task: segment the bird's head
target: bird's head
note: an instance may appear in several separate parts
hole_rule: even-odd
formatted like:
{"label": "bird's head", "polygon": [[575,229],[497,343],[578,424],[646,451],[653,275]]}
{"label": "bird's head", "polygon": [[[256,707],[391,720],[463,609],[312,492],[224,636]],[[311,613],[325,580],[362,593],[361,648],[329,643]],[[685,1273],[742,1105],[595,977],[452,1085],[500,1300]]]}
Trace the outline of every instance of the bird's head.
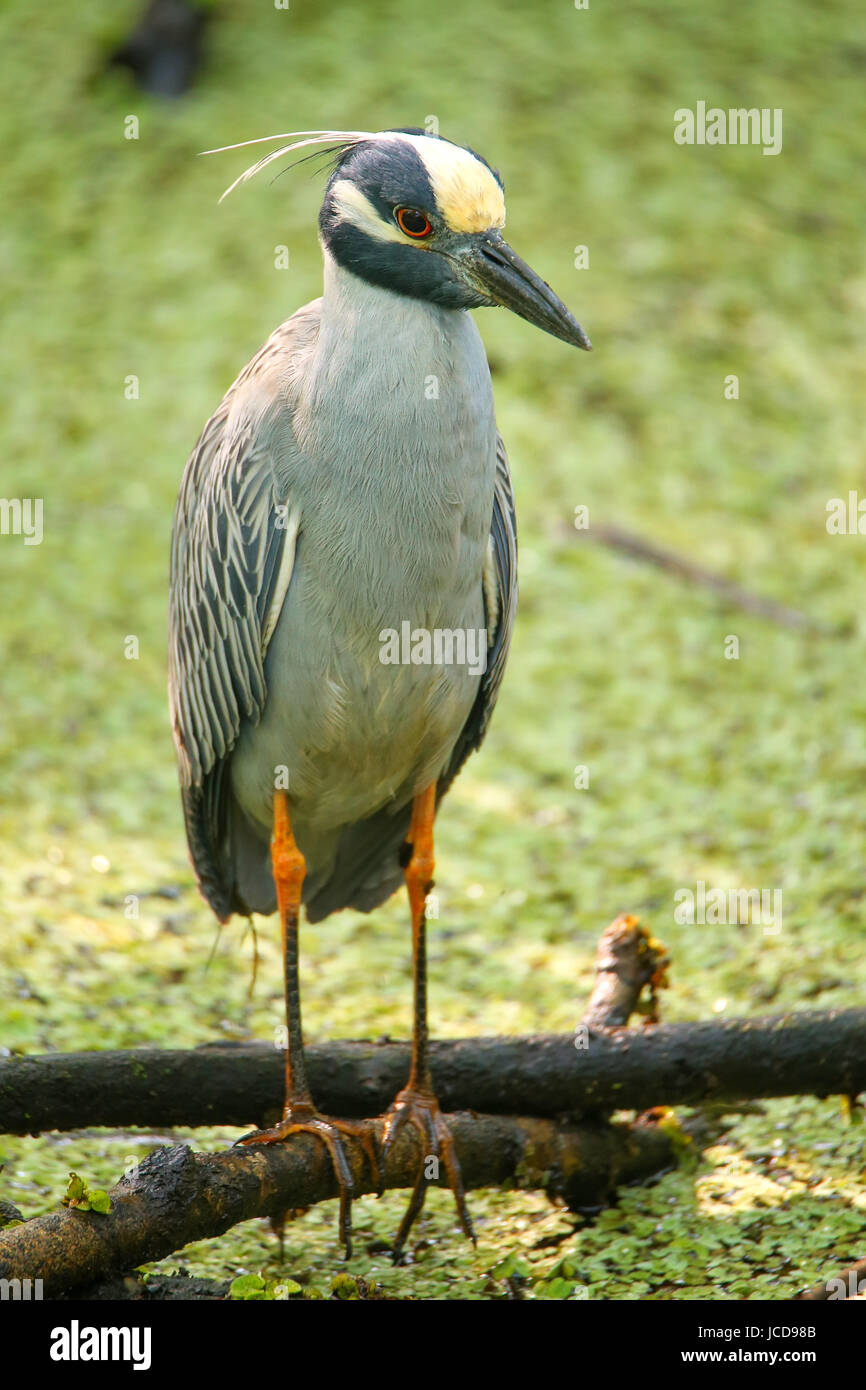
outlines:
{"label": "bird's head", "polygon": [[318,221],[323,245],[343,268],[384,289],[458,310],[500,304],[561,340],[587,350],[592,346],[579,324],[546,283],[512,250],[501,233],[506,219],[503,185],[498,173],[473,151],[415,128],[377,132],[303,132],[287,138],[292,142],[265,156],[236,180],[232,188],[280,157],[308,145],[329,145],[335,160]]}

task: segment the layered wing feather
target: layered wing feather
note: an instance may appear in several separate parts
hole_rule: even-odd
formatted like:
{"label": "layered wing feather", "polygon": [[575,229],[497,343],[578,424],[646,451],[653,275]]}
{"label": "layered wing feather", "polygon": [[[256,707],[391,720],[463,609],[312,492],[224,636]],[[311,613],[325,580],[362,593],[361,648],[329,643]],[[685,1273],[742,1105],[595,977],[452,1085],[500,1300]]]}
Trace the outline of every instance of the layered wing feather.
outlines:
{"label": "layered wing feather", "polygon": [[517,575],[517,531],[512,485],[507,456],[501,436],[497,435],[497,463],[489,544],[483,579],[486,620],[488,633],[488,661],[473,708],[456,744],[450,763],[439,785],[439,796],[443,795],[471,752],[479,747],[486,733],[503,678],[516,613],[518,596]]}
{"label": "layered wing feather", "polygon": [[250,427],[241,425],[226,433],[222,409],[209,421],[187,467],[176,509],[172,548],[169,667],[173,724],[184,786],[197,785],[234,746],[243,718],[258,719],[264,705],[263,634],[286,534],[275,527],[278,503],[269,453],[256,447]]}
{"label": "layered wing feather", "polygon": [[221,919],[237,907],[216,850],[224,831],[224,766],[245,720],[259,722],[267,694],[264,672],[264,656],[291,576],[299,520],[280,490],[267,441],[272,432],[265,427],[269,410],[285,409],[268,381],[268,365],[286,348],[292,320],[277,331],[236,381],[204,429],[188,461],[177,501],[172,537],[169,630],[169,696],[190,851],[202,890]]}

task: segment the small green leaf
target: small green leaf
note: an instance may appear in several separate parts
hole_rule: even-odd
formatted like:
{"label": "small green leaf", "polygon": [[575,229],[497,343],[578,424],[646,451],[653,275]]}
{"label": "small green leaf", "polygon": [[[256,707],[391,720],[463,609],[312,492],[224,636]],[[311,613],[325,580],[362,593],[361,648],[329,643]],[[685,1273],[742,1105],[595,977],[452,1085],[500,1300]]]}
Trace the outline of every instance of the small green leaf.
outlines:
{"label": "small green leaf", "polygon": [[259,1274],[247,1274],[238,1277],[232,1283],[229,1290],[229,1294],[232,1299],[247,1300],[263,1300],[266,1296],[266,1287],[264,1279]]}
{"label": "small green leaf", "polygon": [[78,1200],[85,1194],[86,1189],[85,1184],[76,1172],[70,1172],[68,1186],[63,1200],[66,1203]]}
{"label": "small green leaf", "polygon": [[570,1298],[576,1286],[575,1281],[559,1278],[539,1282],[535,1287],[534,1292],[535,1298],[555,1300],[562,1300]]}
{"label": "small green leaf", "polygon": [[85,1181],[76,1172],[70,1172],[68,1185],[62,1200],[62,1205],[82,1210],[90,1210],[90,1205],[88,1189]]}

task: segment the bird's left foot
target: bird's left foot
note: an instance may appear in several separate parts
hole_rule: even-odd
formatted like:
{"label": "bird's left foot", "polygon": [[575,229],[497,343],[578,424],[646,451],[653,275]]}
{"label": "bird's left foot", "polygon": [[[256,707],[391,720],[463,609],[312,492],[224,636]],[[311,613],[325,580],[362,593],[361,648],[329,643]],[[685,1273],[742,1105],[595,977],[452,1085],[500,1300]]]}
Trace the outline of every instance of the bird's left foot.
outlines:
{"label": "bird's left foot", "polygon": [[[423,1144],[421,1164],[409,1204],[398,1231],[392,1250],[393,1261],[399,1264],[409,1233],[424,1205],[427,1181],[438,1177],[440,1160],[444,1163],[449,1187],[454,1195],[459,1221],[465,1235],[475,1244],[476,1238],[466,1203],[462,1177],[453,1137],[431,1089],[407,1087],[399,1093],[384,1117],[383,1148],[386,1159],[397,1134],[408,1123],[420,1133]],[[432,1171],[427,1172],[431,1159],[435,1160]]]}
{"label": "bird's left foot", "polygon": [[[347,1261],[352,1256],[351,1228],[351,1207],[354,1194],[354,1183],[342,1140],[344,1136],[359,1140],[369,1163],[377,1191],[381,1194],[384,1187],[384,1172],[373,1125],[367,1120],[354,1121],[327,1117],[318,1113],[312,1105],[302,1103],[288,1107],[281,1121],[272,1128],[253,1132],[236,1141],[237,1146],[277,1143],[283,1142],[295,1133],[312,1133],[323,1143],[328,1152],[340,1193],[339,1232]],[[276,1224],[279,1231],[285,1214]]]}

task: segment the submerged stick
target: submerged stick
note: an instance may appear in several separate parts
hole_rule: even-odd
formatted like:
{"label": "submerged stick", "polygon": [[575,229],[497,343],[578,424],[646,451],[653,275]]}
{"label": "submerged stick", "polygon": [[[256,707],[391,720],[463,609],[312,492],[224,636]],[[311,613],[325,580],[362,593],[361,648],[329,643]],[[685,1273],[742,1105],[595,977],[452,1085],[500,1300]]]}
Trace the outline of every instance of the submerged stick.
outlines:
{"label": "submerged stick", "polygon": [[685,556],[671,551],[615,524],[600,523],[576,533],[639,561],[651,564],[690,583],[713,591],[725,602],[755,616],[767,619],[787,628],[814,632],[827,636],[847,636],[846,630],[833,628],[822,621],[778,601],[748,590],[730,578],[708,569]]}
{"label": "submerged stick", "polygon": [[859,1297],[866,1293],[866,1258],[857,1261],[837,1274],[805,1290],[798,1295],[796,1301],[836,1301]]}
{"label": "submerged stick", "polygon": [[597,1030],[624,1026],[633,1012],[639,1008],[642,991],[646,986],[650,986],[650,997],[647,1009],[650,1021],[658,1022],[657,990],[667,985],[666,970],[669,963],[666,948],[641,926],[637,917],[630,914],[623,914],[615,919],[600,936],[596,956],[596,978],[591,997],[583,1016],[584,1027]]}

